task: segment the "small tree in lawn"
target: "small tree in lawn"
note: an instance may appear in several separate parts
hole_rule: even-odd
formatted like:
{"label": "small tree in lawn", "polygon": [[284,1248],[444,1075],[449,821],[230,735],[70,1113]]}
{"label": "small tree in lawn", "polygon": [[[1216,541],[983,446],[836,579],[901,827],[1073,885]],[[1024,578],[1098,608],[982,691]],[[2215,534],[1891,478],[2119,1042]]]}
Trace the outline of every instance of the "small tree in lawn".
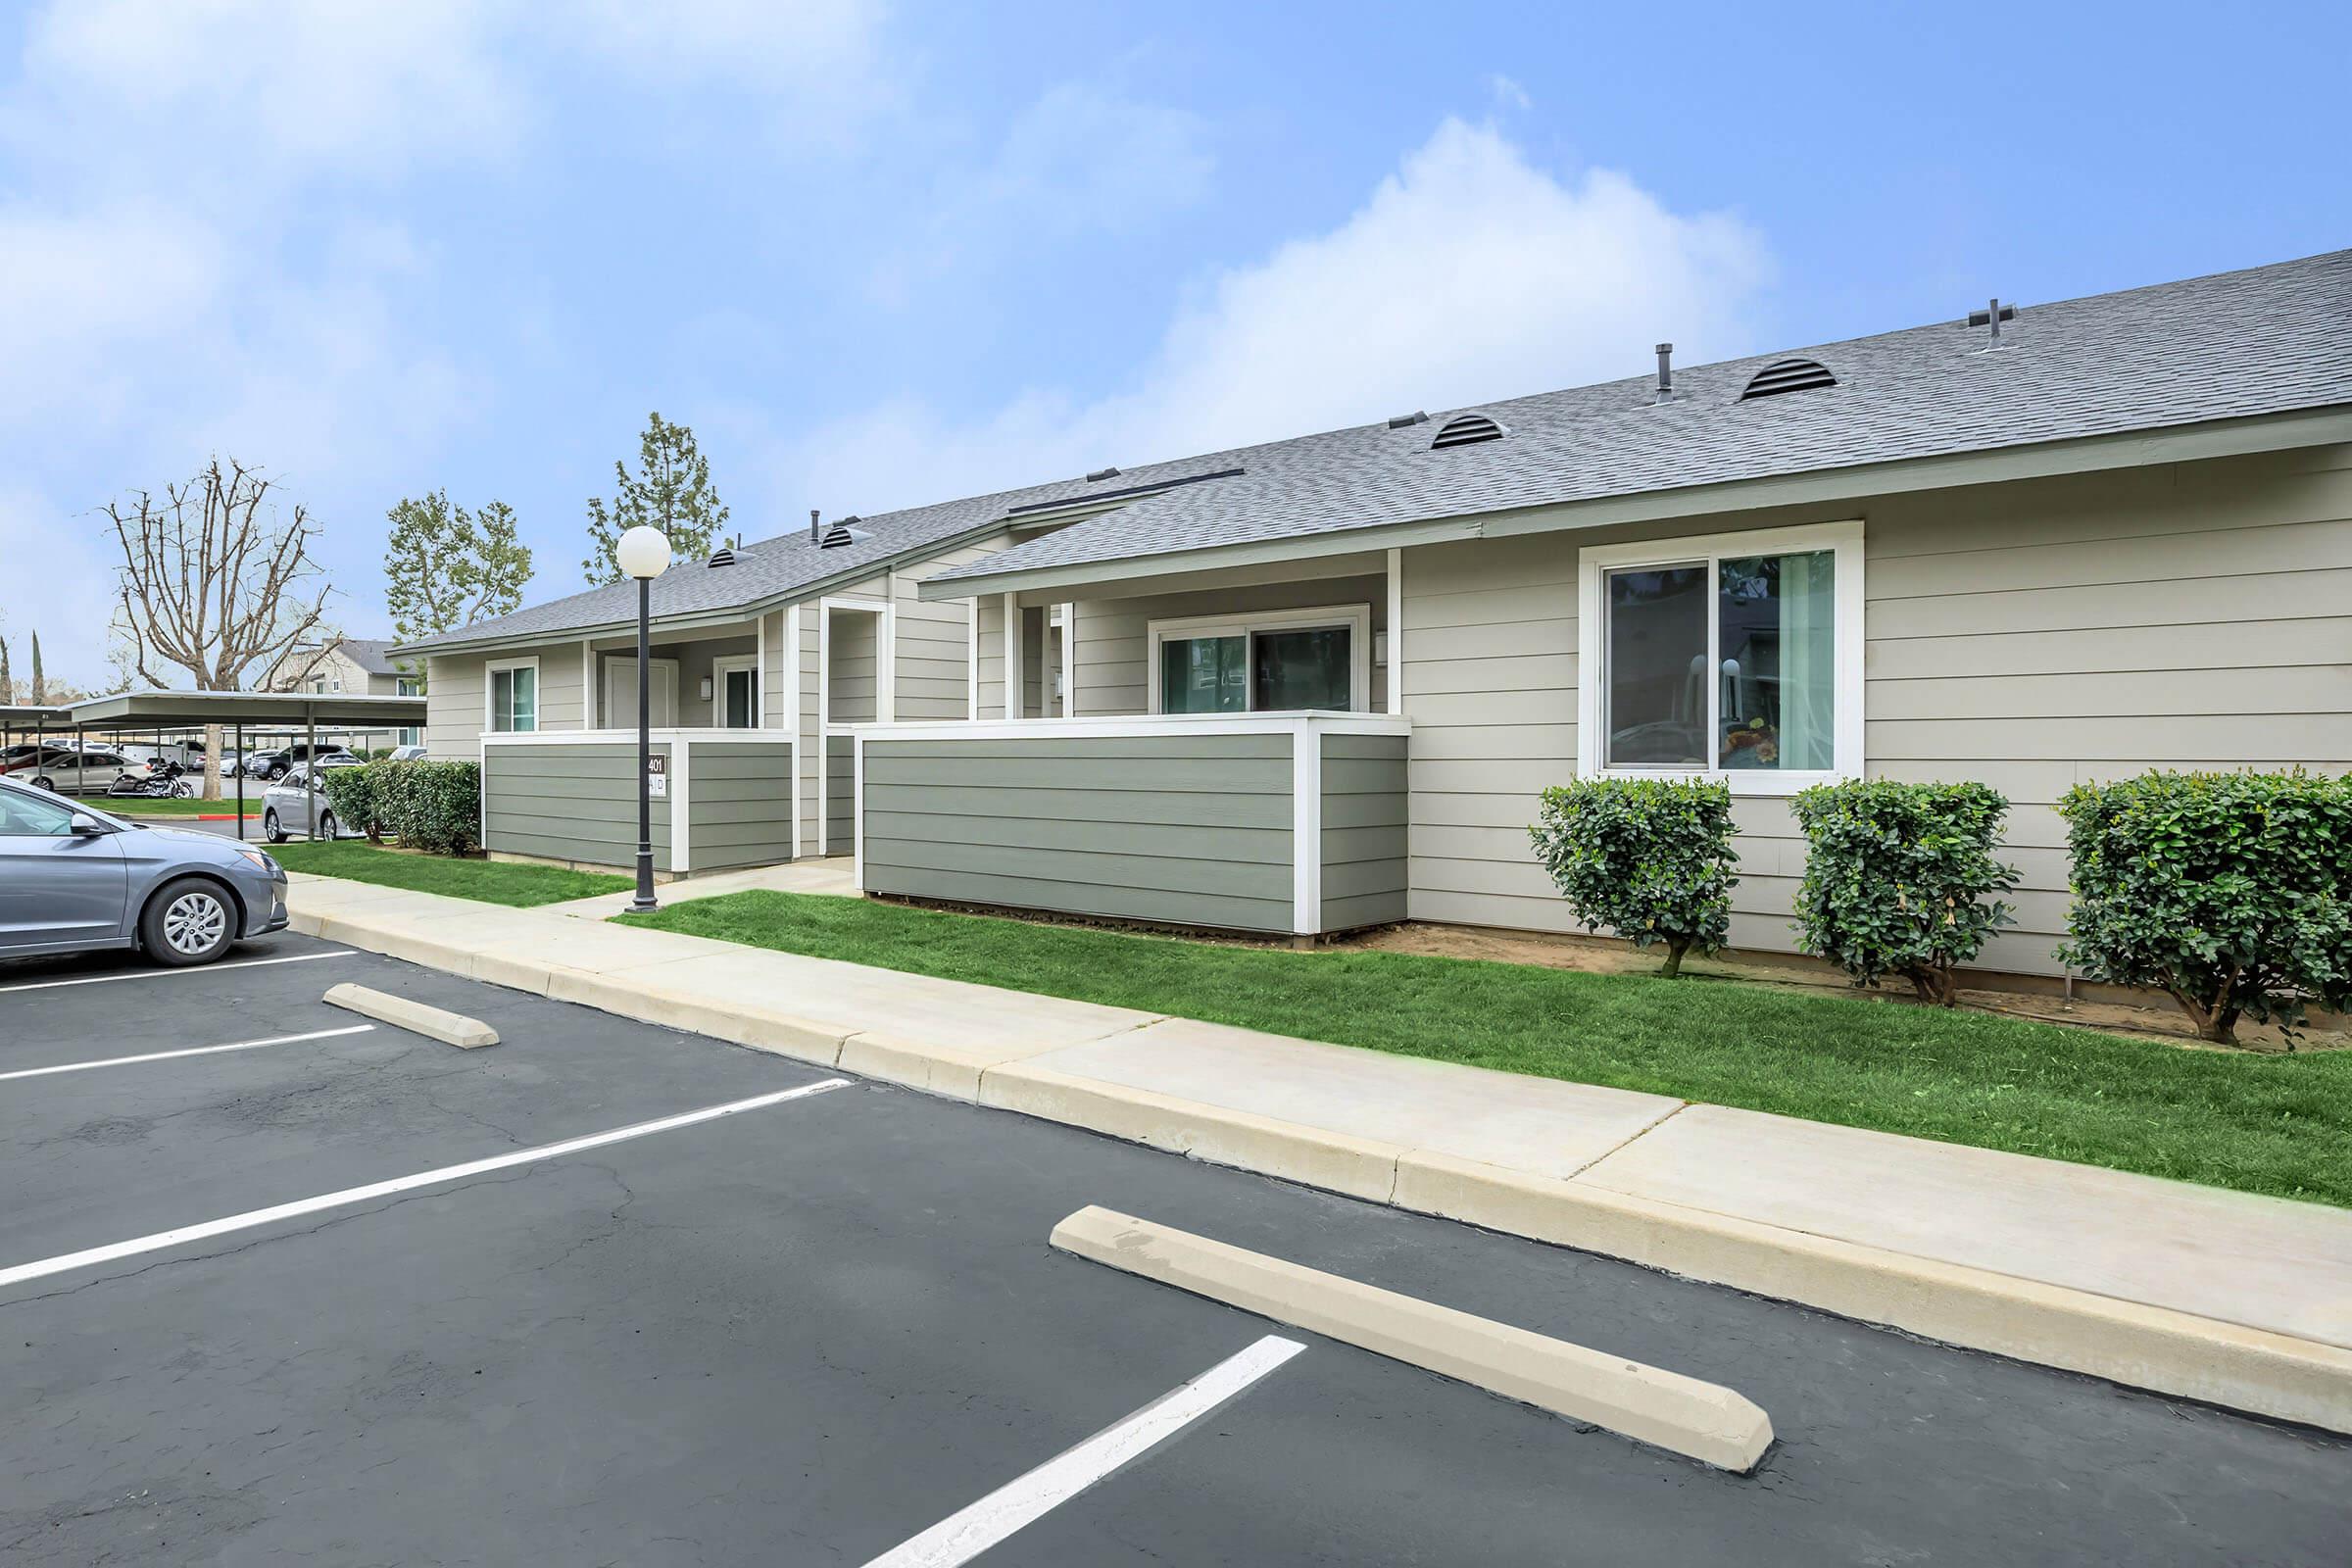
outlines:
{"label": "small tree in lawn", "polygon": [[1801,949],[1843,966],[1857,986],[1871,986],[1889,973],[1910,980],[1921,1001],[1955,1005],[1958,968],[1973,962],[1995,928],[2012,923],[2011,906],[1991,896],[2017,887],[2018,873],[1994,858],[2008,807],[2006,799],[1984,784],[1917,784],[1879,780],[1852,780],[1803,789],[1791,805],[1808,841],[1808,858],[1796,901]]}
{"label": "small tree in lawn", "polygon": [[710,554],[730,514],[711,486],[708,460],[700,453],[690,427],[664,421],[656,411],[641,438],[640,471],[633,476],[623,463],[615,462],[616,491],[611,502],[593,497],[587,504],[591,549],[581,567],[591,585],[605,585],[622,580],[612,553],[622,534],[632,527],[646,525],[660,529],[669,540],[676,559],[694,560]]}
{"label": "small tree in lawn", "polygon": [[2314,776],[2298,769],[2287,773],[2158,773],[2070,789],[2058,808],[2069,828],[2073,893],[2069,943],[2057,950],[2061,960],[2096,981],[2161,988],[2173,997],[2206,1041],[2230,1045],[2240,1017],[2278,1022],[2291,1044],[2311,1001],[2335,1010],[2352,1010],[2352,778]]}
{"label": "small tree in lawn", "polygon": [[533,568],[532,551],[518,540],[514,514],[505,503],[493,500],[474,514],[451,505],[444,489],[416,499],[404,498],[387,513],[390,527],[384,561],[387,605],[398,639],[406,642],[516,610]]}
{"label": "small tree in lawn", "polygon": [[1661,974],[1676,977],[1690,949],[1709,956],[1725,947],[1735,863],[1730,791],[1723,783],[1630,779],[1589,779],[1544,790],[1540,820],[1530,829],[1538,857],[1577,917],[1590,930],[1610,929],[1642,949],[1663,944],[1668,951]]}

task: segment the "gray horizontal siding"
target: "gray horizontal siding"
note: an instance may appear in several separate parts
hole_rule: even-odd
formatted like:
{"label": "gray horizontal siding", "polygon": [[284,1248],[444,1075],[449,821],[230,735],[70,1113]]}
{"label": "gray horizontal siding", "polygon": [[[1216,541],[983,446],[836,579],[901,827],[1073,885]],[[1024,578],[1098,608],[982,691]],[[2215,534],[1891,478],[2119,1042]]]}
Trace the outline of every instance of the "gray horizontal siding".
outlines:
{"label": "gray horizontal siding", "polygon": [[[633,863],[637,845],[634,745],[573,745],[488,747],[483,779],[485,846],[490,851],[618,866]],[[657,870],[671,870],[670,799],[652,801],[652,837]],[[666,760],[670,747],[660,742],[652,749]]]}
{"label": "gray horizontal siding", "polygon": [[1405,919],[1408,878],[1407,739],[1402,736],[1322,735],[1321,925],[1328,933]]}
{"label": "gray horizontal siding", "polygon": [[1287,735],[866,741],[864,886],[875,893],[1227,929],[1288,932],[1292,924],[1292,765]]}
{"label": "gray horizontal siding", "polygon": [[791,746],[784,742],[728,741],[691,745],[689,754],[688,808],[690,825],[689,869],[695,873],[787,860],[792,855]]}

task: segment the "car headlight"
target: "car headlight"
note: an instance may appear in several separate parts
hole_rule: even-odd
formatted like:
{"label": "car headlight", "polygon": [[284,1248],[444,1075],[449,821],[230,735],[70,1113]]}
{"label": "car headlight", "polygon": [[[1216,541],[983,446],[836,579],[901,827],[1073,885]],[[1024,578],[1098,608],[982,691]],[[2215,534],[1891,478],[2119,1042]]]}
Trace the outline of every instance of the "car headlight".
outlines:
{"label": "car headlight", "polygon": [[266,872],[273,874],[277,871],[277,864],[270,856],[261,850],[241,845],[236,847],[236,853]]}

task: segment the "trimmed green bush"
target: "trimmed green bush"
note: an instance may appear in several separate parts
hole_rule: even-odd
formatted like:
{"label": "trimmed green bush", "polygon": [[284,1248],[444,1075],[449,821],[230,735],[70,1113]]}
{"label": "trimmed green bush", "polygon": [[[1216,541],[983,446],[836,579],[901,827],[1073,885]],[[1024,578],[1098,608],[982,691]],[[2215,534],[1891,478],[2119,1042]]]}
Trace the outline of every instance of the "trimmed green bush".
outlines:
{"label": "trimmed green bush", "polygon": [[1705,956],[1723,950],[1728,930],[1730,889],[1736,884],[1730,790],[1721,783],[1634,779],[1588,779],[1544,790],[1540,819],[1530,830],[1538,857],[1579,920],[1590,930],[1609,928],[1641,949],[1663,943],[1668,948],[1662,975],[1678,976],[1685,955],[1694,947]]}
{"label": "trimmed green bush", "polygon": [[2287,773],[2151,773],[2117,782],[2075,786],[2058,807],[2068,824],[2075,899],[2061,960],[2096,981],[2162,988],[2177,1001],[2206,1041],[2229,1044],[2240,1016],[2279,1023],[2292,1036],[2313,1000],[2334,1010],[2352,1010],[2352,779],[2317,777],[2297,769]]}
{"label": "trimmed green bush", "polygon": [[383,829],[380,796],[381,763],[371,763],[360,766],[320,769],[320,784],[335,814],[342,824],[362,831],[370,842],[380,843]]}
{"label": "trimmed green bush", "polygon": [[371,771],[380,771],[378,815],[385,828],[409,847],[444,855],[466,855],[479,848],[481,798],[480,764],[469,761],[418,760],[368,764]]}
{"label": "trimmed green bush", "polygon": [[1913,784],[1869,779],[1809,787],[1793,797],[1793,810],[1810,848],[1796,903],[1801,949],[1841,965],[1859,988],[1873,985],[1889,973],[1910,980],[1922,1001],[1954,1005],[1957,968],[1973,961],[1993,930],[2013,922],[2011,906],[1991,896],[2017,887],[2018,872],[1993,858],[2009,802],[1982,783]]}

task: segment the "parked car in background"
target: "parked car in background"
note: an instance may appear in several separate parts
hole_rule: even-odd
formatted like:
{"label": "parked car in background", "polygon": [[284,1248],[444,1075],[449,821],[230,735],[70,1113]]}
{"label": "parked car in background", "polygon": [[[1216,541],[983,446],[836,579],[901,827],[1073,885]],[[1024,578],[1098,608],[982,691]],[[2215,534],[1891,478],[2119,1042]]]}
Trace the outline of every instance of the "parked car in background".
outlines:
{"label": "parked car in background", "polygon": [[47,745],[34,752],[28,748],[0,769],[8,777],[20,783],[70,795],[105,795],[118,777],[140,769],[118,751],[95,748],[76,750],[69,746]]}
{"label": "parked car in background", "polygon": [[267,852],[217,835],[136,822],[8,780],[0,780],[0,956],[12,957],[134,947],[163,964],[203,963],[223,956],[234,943],[286,927],[286,873]]}
{"label": "parked car in background", "polygon": [[318,743],[315,748],[306,742],[255,754],[247,765],[248,775],[272,780],[283,777],[289,768],[310,760],[314,750],[321,760],[341,759],[347,763],[356,763],[363,760],[353,756],[339,743]]}
{"label": "parked car in background", "polygon": [[387,760],[403,761],[423,760],[427,755],[425,746],[418,744],[411,744],[393,748]]}
{"label": "parked car in background", "polygon": [[[359,836],[357,830],[345,827],[338,819],[325,793],[322,778],[315,795],[311,787],[312,763],[297,763],[291,770],[270,784],[264,795],[263,824],[265,837],[271,843],[284,843],[292,835],[299,834],[329,838]],[[333,769],[363,765],[359,759],[347,753],[321,756],[316,767],[320,774]],[[311,814],[315,798],[318,815],[315,831]]]}

